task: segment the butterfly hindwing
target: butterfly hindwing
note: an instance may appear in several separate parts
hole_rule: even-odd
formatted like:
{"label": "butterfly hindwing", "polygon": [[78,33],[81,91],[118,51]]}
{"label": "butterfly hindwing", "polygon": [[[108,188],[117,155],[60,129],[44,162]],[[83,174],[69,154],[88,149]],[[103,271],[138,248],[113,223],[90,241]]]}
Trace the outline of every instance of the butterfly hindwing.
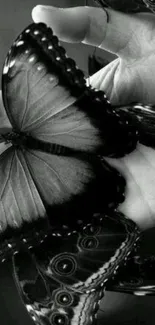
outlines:
{"label": "butterfly hindwing", "polygon": [[89,162],[78,159],[75,157],[69,157],[71,158],[60,156],[47,154],[40,151],[31,151],[33,150],[25,152],[25,155],[36,184],[41,194],[45,201],[49,205],[60,204],[69,199],[74,195],[84,192],[89,183],[93,182],[94,174],[92,166]]}
{"label": "butterfly hindwing", "polygon": [[138,236],[137,228],[131,221],[123,220],[122,216],[118,214],[116,219],[116,215],[107,217],[95,216],[92,223],[80,228],[79,232],[74,232],[61,237],[52,232],[42,240],[39,247],[31,247],[29,252],[25,243],[24,250],[14,256],[14,273],[19,292],[24,303],[33,320],[39,325],[46,324],[57,324],[56,320],[64,324],[79,325],[90,324],[95,318],[104,289],[107,282],[117,271],[118,267],[123,263],[127,255],[129,255]]}
{"label": "butterfly hindwing", "polygon": [[71,290],[66,286],[47,277],[42,271],[37,263],[35,255],[31,256],[25,252],[14,257],[14,276],[18,291],[23,301],[28,312],[36,325],[55,325],[60,323],[64,325],[70,324],[71,325],[90,325],[95,318],[99,307],[99,302],[103,295],[103,289],[88,294],[86,293],[81,293]]}
{"label": "butterfly hindwing", "polygon": [[123,218],[118,213],[108,217],[102,216],[94,217],[91,223],[83,227],[77,232],[75,232],[66,236],[50,236],[45,239],[40,249],[35,251],[37,263],[44,274],[59,283],[62,283],[72,290],[83,293],[87,293],[100,288],[103,287],[107,280],[115,273],[119,266],[126,256],[128,254],[132,251],[133,245],[138,237],[138,231],[134,224],[127,220],[123,222]]}

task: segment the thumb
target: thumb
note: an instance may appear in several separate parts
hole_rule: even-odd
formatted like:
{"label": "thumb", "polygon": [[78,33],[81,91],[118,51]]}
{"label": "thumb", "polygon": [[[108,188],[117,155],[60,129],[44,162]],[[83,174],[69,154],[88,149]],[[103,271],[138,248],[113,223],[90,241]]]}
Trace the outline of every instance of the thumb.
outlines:
{"label": "thumb", "polygon": [[129,43],[134,31],[137,30],[138,26],[141,22],[140,20],[133,15],[129,15],[109,9],[103,10],[102,8],[92,7],[77,7],[67,8],[63,9],[50,6],[45,6],[37,5],[32,11],[32,17],[35,22],[43,22],[52,28],[55,34],[63,41],[75,43],[76,42],[80,42],[102,48],[108,51],[116,54],[123,53],[123,49],[125,49]]}

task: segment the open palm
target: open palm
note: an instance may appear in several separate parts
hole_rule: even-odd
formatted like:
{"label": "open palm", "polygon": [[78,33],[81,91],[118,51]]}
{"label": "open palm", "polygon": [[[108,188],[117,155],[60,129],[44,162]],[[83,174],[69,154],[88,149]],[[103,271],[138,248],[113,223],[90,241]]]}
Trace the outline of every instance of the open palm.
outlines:
{"label": "open palm", "polygon": [[[43,21],[51,26],[57,36],[62,40],[74,43],[81,42],[100,47],[116,54],[119,57],[90,78],[91,83],[94,87],[104,90],[113,104],[127,104],[134,101],[155,104],[155,83],[154,79],[155,71],[155,16],[152,14],[144,14],[129,15],[106,9],[106,12],[99,8],[80,7],[65,9],[58,9],[51,7],[46,7],[38,6],[34,8],[32,15],[35,22]],[[106,159],[124,175],[127,181],[126,198],[123,204],[119,205],[119,209],[132,219],[143,229],[155,226],[155,151],[151,148],[138,144],[135,151],[121,159]],[[109,21],[107,24],[107,12],[109,17]]]}

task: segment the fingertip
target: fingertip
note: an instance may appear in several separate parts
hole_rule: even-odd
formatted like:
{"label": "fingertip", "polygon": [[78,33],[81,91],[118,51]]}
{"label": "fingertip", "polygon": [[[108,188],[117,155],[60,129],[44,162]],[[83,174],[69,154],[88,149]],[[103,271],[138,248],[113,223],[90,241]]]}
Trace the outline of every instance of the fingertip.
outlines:
{"label": "fingertip", "polygon": [[33,21],[36,23],[41,22],[50,23],[52,18],[53,20],[55,16],[55,14],[58,15],[58,19],[59,18],[59,14],[61,15],[61,13],[63,10],[63,8],[55,7],[53,6],[37,5],[32,9],[32,13],[31,13]]}
{"label": "fingertip", "polygon": [[31,13],[33,21],[36,23],[38,23],[40,21],[42,12],[42,5],[38,5],[36,6],[32,9],[32,13]]}
{"label": "fingertip", "polygon": [[53,12],[53,11],[58,10],[56,9],[60,9],[59,8],[51,6],[37,5],[32,9],[32,18],[34,21],[35,22],[39,22],[43,20],[46,20],[47,15],[50,13],[51,16]]}
{"label": "fingertip", "polygon": [[52,28],[53,32],[58,36],[60,40],[67,42],[81,42],[83,39],[87,30],[86,28],[87,26],[88,19],[87,15],[83,9],[83,7],[60,8],[51,6],[49,6],[38,5],[33,8],[31,15],[34,22],[37,23],[41,22],[46,24],[47,25]]}

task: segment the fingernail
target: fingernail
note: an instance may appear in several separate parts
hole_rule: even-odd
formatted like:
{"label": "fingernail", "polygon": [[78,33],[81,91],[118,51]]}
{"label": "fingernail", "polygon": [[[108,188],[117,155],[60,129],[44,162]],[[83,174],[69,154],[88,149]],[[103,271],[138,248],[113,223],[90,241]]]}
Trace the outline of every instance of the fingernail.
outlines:
{"label": "fingernail", "polygon": [[58,7],[52,6],[38,5],[36,6],[32,9],[36,11],[49,10],[54,10],[63,9]]}
{"label": "fingernail", "polygon": [[63,8],[59,8],[52,6],[36,5],[38,6],[35,6],[32,10],[32,18],[35,22],[39,21],[37,20],[40,19],[40,15],[44,12],[47,11],[51,10],[49,11],[61,9]]}

